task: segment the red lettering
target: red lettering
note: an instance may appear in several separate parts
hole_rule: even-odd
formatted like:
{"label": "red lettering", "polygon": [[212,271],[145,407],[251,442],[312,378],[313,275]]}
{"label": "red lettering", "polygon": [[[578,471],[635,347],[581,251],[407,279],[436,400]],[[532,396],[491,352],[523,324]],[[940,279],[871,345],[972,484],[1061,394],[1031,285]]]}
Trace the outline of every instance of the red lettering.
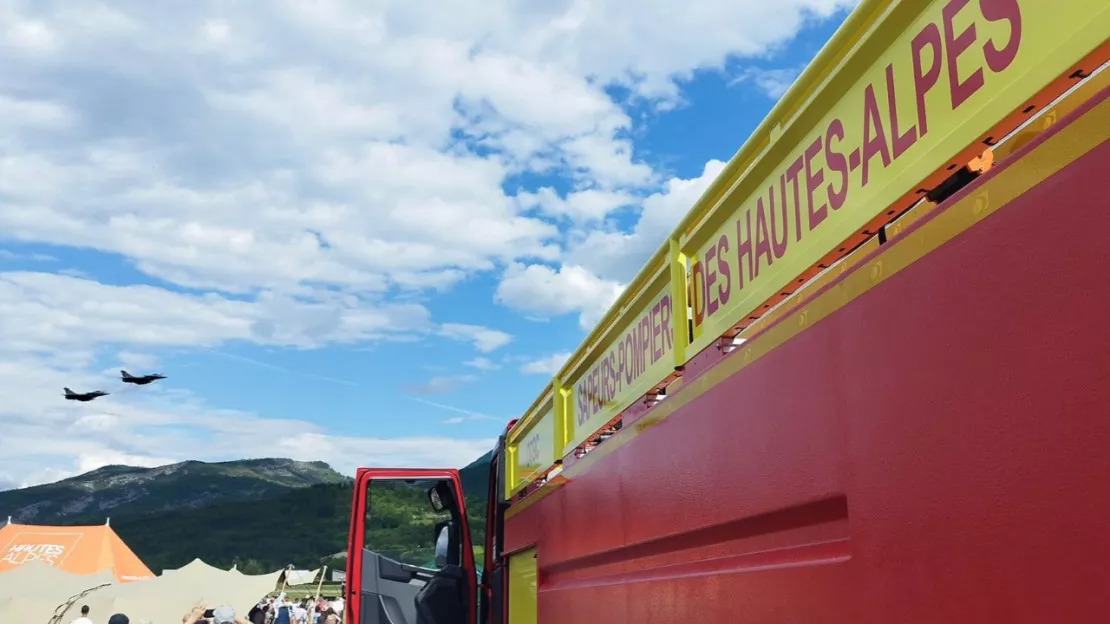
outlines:
{"label": "red lettering", "polygon": [[827,216],[827,206],[823,203],[815,209],[814,204],[814,191],[818,189],[824,180],[823,169],[819,168],[814,172],[812,164],[813,159],[819,155],[822,149],[822,141],[818,137],[805,151],[805,170],[808,204],[809,228],[812,232]]}
{"label": "red lettering", "polygon": [[660,313],[660,304],[656,303],[652,308],[650,314],[650,318],[652,337],[652,363],[657,362],[662,356],[661,325],[659,321]]}
{"label": "red lettering", "polygon": [[634,341],[630,332],[625,336],[622,354],[625,363],[621,366],[624,373],[624,380],[626,385],[630,385],[633,379],[633,360],[634,362],[633,349]]}
{"label": "red lettering", "polygon": [[[913,73],[916,97],[917,117],[917,125],[921,137],[924,137],[928,130],[927,118],[926,95],[936,84],[940,76],[941,64],[941,37],[938,27],[933,23],[929,23],[915,36],[911,43],[911,50],[913,61]],[[931,65],[925,70],[922,63],[922,53],[927,45],[931,48]]]}
{"label": "red lettering", "polygon": [[694,260],[691,271],[691,289],[692,293],[691,302],[695,325],[700,326],[704,319],[705,311],[703,305],[705,299],[704,276],[701,262]]}
{"label": "red lettering", "polygon": [[661,323],[663,326],[663,349],[664,353],[671,352],[673,348],[673,332],[670,295],[666,295],[661,299],[660,306]]}
{"label": "red lettering", "polygon": [[604,402],[607,403],[615,396],[616,388],[612,367],[610,363],[610,358],[608,353],[601,364],[603,368],[602,372],[603,382],[602,386]]}
{"label": "red lettering", "polygon": [[616,357],[615,351],[610,351],[607,358],[606,365],[608,369],[609,385],[609,400],[613,400],[616,396],[620,389],[619,376],[617,373],[615,361]]}
{"label": "red lettering", "polygon": [[595,414],[601,410],[603,406],[603,403],[601,394],[603,389],[600,378],[600,367],[595,367],[591,372],[591,384],[590,386],[593,399],[593,405],[592,414]]}
{"label": "red lettering", "polygon": [[899,129],[896,95],[896,87],[894,77],[893,65],[889,63],[886,67],[886,78],[888,107],[893,145],[893,159],[896,159],[913,145],[917,139],[916,127],[912,125],[904,133],[900,134]]}
{"label": "red lettering", "polygon": [[[776,227],[775,212],[775,202],[774,187],[772,184],[768,189],[768,203],[769,207],[768,212],[770,220],[772,250],[776,258],[780,258],[784,255],[787,248],[788,240],[788,229],[789,227],[787,205],[783,202],[781,203],[782,209],[781,211],[782,221],[781,231],[782,235],[780,240],[779,233],[780,229]],[[764,199],[760,196],[757,201],[757,210],[763,210],[762,204]]]}
{"label": "red lettering", "polygon": [[751,217],[750,210],[744,210],[743,220],[739,219],[736,221],[738,245],[737,255],[738,267],[738,286],[741,291],[744,287],[745,281],[744,261],[747,257],[747,275],[751,278],[753,274],[753,262],[754,258],[751,231]]}
{"label": "red lettering", "polygon": [[848,179],[849,167],[848,160],[842,152],[835,151],[832,144],[834,137],[838,142],[844,140],[844,126],[840,119],[834,119],[830,124],[826,133],[825,142],[826,164],[831,171],[840,173],[841,182],[839,191],[835,191],[831,182],[827,187],[829,203],[833,210],[837,210],[845,203],[848,187]]}
{"label": "red lettering", "polygon": [[[798,176],[804,168],[803,160],[801,156],[789,166],[787,170],[786,176],[793,186],[793,194],[796,230],[796,240],[800,241],[802,237],[800,193]],[[783,200],[785,203],[785,191]]]}
{"label": "red lettering", "polygon": [[608,365],[609,359],[607,357],[597,364],[597,373],[600,379],[597,384],[597,401],[604,404],[609,398],[609,370]]}
{"label": "red lettering", "polygon": [[755,260],[753,279],[758,276],[760,269],[760,258],[765,255],[767,264],[769,267],[773,261],[768,232],[767,216],[762,204],[757,204],[756,229]]}
{"label": "red lettering", "polygon": [[632,332],[628,332],[628,338],[625,339],[625,350],[628,351],[628,367],[625,371],[625,383],[632,385],[632,380],[636,379],[636,337]]}
{"label": "red lettering", "polygon": [[628,333],[629,355],[630,366],[627,375],[630,382],[638,377],[640,365],[639,362],[639,348],[638,325],[631,328]]}
{"label": "red lettering", "polygon": [[623,386],[621,382],[621,372],[617,364],[617,352],[614,350],[611,354],[610,359],[611,375],[613,382],[614,394],[613,392],[614,397],[622,390]]}
{"label": "red lettering", "polygon": [[[621,370],[617,362],[617,352],[613,351],[611,359],[611,364],[613,368],[614,387],[618,393],[623,388]],[[619,343],[617,346],[619,350]]]}
{"label": "red lettering", "polygon": [[595,414],[597,410],[597,402],[595,378],[593,375],[587,375],[587,399],[588,403],[587,416],[587,420]]}
{"label": "red lettering", "polygon": [[718,299],[721,306],[726,306],[730,298],[731,284],[731,269],[727,260],[727,254],[729,250],[729,245],[727,236],[722,234],[718,240],[717,249],[717,268],[722,278],[718,283]]}
{"label": "red lettering", "polygon": [[873,85],[867,84],[864,95],[864,135],[862,155],[862,185],[867,186],[869,179],[869,164],[872,157],[878,153],[881,157],[884,168],[890,165],[890,155],[884,127],[877,103]]}
{"label": "red lettering", "polygon": [[618,344],[616,348],[619,350],[618,355],[618,376],[628,381],[626,383],[632,381],[626,376],[628,375],[627,366],[627,334]]}
{"label": "red lettering", "polygon": [[716,245],[709,247],[705,253],[705,285],[706,309],[706,317],[712,317],[718,309],[719,303],[714,293],[713,288],[717,279],[717,273],[714,267],[717,251]]}
{"label": "red lettering", "polygon": [[967,5],[970,0],[950,0],[942,9],[943,30],[951,100],[951,106],[954,111],[984,85],[984,78],[982,68],[978,67],[961,83],[959,76],[958,62],[959,56],[969,48],[976,41],[976,28],[974,22],[957,35],[953,31],[953,21],[956,15]]}
{"label": "red lettering", "polygon": [[1008,68],[1016,57],[1022,37],[1022,16],[1018,0],[979,0],[980,9],[983,15],[988,21],[993,22],[1004,20],[1009,22],[1010,28],[1010,36],[1004,47],[998,48],[992,38],[984,46],[984,53],[987,65],[993,72],[998,73]]}

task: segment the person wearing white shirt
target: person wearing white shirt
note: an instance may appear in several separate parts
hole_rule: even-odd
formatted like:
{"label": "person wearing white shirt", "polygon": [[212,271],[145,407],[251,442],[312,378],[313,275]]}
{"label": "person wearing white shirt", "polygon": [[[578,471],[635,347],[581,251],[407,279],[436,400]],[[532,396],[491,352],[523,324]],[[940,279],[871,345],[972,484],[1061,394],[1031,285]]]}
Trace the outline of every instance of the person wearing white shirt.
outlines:
{"label": "person wearing white shirt", "polygon": [[292,618],[293,624],[308,624],[308,612],[302,603],[297,603],[292,608]]}
{"label": "person wearing white shirt", "polygon": [[93,624],[92,620],[88,616],[90,612],[90,607],[87,605],[82,605],[80,610],[81,616],[73,620],[72,624]]}

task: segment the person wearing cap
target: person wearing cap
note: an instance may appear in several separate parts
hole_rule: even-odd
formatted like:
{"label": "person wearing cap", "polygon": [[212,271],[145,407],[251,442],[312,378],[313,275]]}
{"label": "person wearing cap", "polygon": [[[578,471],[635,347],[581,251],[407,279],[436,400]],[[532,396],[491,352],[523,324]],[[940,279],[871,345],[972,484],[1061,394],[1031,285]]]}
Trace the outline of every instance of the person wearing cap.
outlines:
{"label": "person wearing cap", "polygon": [[111,615],[108,621],[108,624],[129,624],[129,619],[127,615],[120,613]]}
{"label": "person wearing cap", "polygon": [[241,621],[236,616],[236,612],[232,607],[225,605],[213,609],[213,614],[211,620],[210,620],[212,624],[237,624]]}
{"label": "person wearing cap", "polygon": [[[211,618],[205,618],[206,608],[205,603],[198,603],[193,609],[182,618],[182,624],[251,624],[244,619],[237,617],[235,609],[227,605],[222,605],[212,610],[212,614]],[[120,624],[130,624],[127,622],[117,623]],[[109,622],[109,624],[118,624],[115,622]]]}

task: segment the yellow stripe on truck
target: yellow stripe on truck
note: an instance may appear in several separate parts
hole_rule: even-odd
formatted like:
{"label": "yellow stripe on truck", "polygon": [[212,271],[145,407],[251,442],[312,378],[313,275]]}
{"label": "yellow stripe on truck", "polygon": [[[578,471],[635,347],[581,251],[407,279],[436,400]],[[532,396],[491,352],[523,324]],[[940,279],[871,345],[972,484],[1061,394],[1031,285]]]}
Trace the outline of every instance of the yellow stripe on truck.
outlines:
{"label": "yellow stripe on truck", "polygon": [[[934,186],[1014,128],[1041,106],[1110,56],[1110,3],[1105,0],[861,0],[859,5],[630,284],[509,435],[510,470],[505,496],[516,495],[548,470],[717,340],[749,325],[825,267],[863,242],[873,228],[909,208],[929,186]],[[694,340],[687,346],[686,292],[693,314]],[[777,315],[788,314],[805,300],[804,296]]]}
{"label": "yellow stripe on truck", "polygon": [[[758,169],[740,175],[682,247],[693,262],[694,352],[698,352],[753,312],[914,188],[924,176],[949,164],[949,159],[984,139],[981,135],[1059,76],[1062,59],[1077,60],[1105,42],[1109,30],[1110,4],[1103,0],[951,0],[943,2],[905,2],[892,4],[873,28],[886,29],[889,21],[898,27],[867,41],[878,53],[863,73],[844,67],[829,78],[826,87],[813,95],[828,102],[793,120],[769,150],[782,152],[779,157],[760,160]],[[904,15],[917,12],[908,22]]]}
{"label": "yellow stripe on truck", "polygon": [[508,624],[537,624],[537,604],[538,596],[536,550],[535,547],[510,555],[508,570]]}

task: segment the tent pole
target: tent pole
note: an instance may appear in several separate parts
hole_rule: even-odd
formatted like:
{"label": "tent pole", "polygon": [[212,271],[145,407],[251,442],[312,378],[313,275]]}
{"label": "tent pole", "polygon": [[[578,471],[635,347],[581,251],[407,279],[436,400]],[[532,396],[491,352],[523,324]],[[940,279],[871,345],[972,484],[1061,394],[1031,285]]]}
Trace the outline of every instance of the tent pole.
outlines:
{"label": "tent pole", "polygon": [[321,572],[320,578],[318,582],[315,594],[315,598],[314,602],[319,602],[321,588],[328,569],[326,564]]}

